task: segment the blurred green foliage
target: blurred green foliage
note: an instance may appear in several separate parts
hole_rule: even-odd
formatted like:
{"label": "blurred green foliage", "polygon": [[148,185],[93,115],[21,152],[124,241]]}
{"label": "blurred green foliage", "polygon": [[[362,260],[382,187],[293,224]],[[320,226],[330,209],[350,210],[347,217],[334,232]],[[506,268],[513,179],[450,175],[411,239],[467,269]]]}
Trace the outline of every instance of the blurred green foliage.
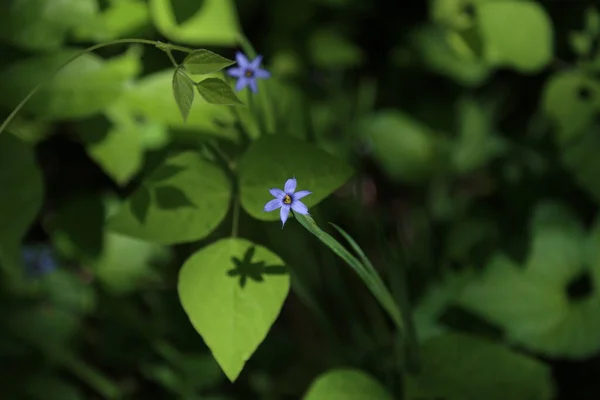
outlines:
{"label": "blurred green foliage", "polygon": [[[585,2],[518,0],[432,0],[402,5],[400,14],[386,3],[357,0],[247,0],[5,0],[0,6],[0,115],[13,118],[0,135],[0,381],[3,398],[34,400],[120,399],[251,400],[343,400],[597,399],[600,395],[600,226],[597,218],[600,189],[600,11]],[[291,177],[312,194],[304,199],[312,216],[291,218],[282,230],[278,212],[263,212],[271,188],[280,188]],[[237,50],[252,59],[259,53],[272,78],[258,80],[258,93],[233,91],[234,82],[223,70],[233,64]],[[10,113],[40,84],[16,116]],[[59,67],[90,45],[94,49]]]}

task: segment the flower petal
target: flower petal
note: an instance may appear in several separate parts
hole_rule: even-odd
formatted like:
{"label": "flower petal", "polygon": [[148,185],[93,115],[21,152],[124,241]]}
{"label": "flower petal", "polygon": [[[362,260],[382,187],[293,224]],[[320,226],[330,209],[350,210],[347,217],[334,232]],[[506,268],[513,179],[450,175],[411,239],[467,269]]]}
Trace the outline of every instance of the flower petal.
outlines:
{"label": "flower petal", "polygon": [[282,223],[282,229],[287,220],[290,212],[290,206],[288,205],[282,205],[280,212],[280,216]]}
{"label": "flower petal", "polygon": [[268,71],[267,70],[258,68],[254,71],[254,75],[256,78],[265,79],[269,78],[271,75],[272,74]]}
{"label": "flower petal", "polygon": [[303,215],[307,215],[308,213],[308,209],[306,205],[300,201],[293,201],[291,207],[294,211],[298,213]]}
{"label": "flower petal", "polygon": [[280,199],[274,199],[270,201],[264,206],[264,211],[266,212],[270,212],[282,207],[283,204]]}
{"label": "flower petal", "polygon": [[252,79],[248,79],[249,82],[249,86],[252,92],[255,93],[258,91],[258,87],[257,82],[255,78],[250,78]]}
{"label": "flower petal", "polygon": [[239,52],[236,52],[236,60],[241,70],[244,70],[248,68],[250,64],[248,60],[245,55],[241,52],[237,51]]}
{"label": "flower petal", "polygon": [[258,55],[253,61],[249,63],[249,68],[251,68],[253,70],[257,70],[259,67],[262,61],[263,57],[262,55]]}
{"label": "flower petal", "polygon": [[249,81],[248,79],[244,77],[240,77],[236,83],[235,90],[239,92],[240,91],[242,90],[248,85]]}
{"label": "flower petal", "polygon": [[241,68],[237,67],[234,67],[230,68],[226,71],[228,75],[233,77],[240,78],[244,75],[244,70]]}
{"label": "flower petal", "polygon": [[281,200],[284,198],[285,194],[282,190],[275,188],[269,190],[270,194],[275,197]]}
{"label": "flower petal", "polygon": [[295,195],[293,196],[295,200],[298,200],[302,198],[307,196],[308,195],[312,194],[312,192],[305,190],[301,190],[303,191],[299,191],[293,194]]}
{"label": "flower petal", "polygon": [[291,178],[287,180],[284,187],[284,192],[288,194],[293,194],[296,188],[297,182],[295,178]]}

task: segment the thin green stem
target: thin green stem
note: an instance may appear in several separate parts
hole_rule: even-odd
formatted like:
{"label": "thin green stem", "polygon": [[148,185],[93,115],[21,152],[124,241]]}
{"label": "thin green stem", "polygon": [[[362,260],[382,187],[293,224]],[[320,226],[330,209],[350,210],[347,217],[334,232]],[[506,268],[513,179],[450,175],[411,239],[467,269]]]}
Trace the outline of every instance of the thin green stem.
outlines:
{"label": "thin green stem", "polygon": [[172,53],[171,49],[166,49],[165,52],[169,58],[175,68],[178,68],[179,66],[179,65],[173,56]]}
{"label": "thin green stem", "polygon": [[173,50],[190,53],[195,50],[187,47],[178,46],[151,40],[134,38],[125,38],[94,45],[79,52],[64,63],[51,75],[50,79],[45,80],[33,88],[26,97],[22,100],[5,120],[0,127],[0,134],[5,131],[8,126],[28,101],[43,87],[47,84],[65,67],[78,58],[86,54],[102,48],[119,44],[143,44],[155,46],[161,50],[166,52]]}
{"label": "thin green stem", "polygon": [[106,399],[118,399],[122,397],[120,388],[114,384],[114,383],[83,361],[74,356],[66,359],[65,361],[65,365],[71,373],[79,378],[93,388]]}

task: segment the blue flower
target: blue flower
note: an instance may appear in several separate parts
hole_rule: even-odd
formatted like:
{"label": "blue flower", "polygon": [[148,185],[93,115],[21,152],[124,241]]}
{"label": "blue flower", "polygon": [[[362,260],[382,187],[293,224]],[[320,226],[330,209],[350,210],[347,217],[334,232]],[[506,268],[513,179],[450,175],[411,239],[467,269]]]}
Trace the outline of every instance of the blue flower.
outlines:
{"label": "blue flower", "polygon": [[260,65],[262,60],[262,56],[258,55],[255,59],[250,62],[242,52],[237,52],[236,55],[238,66],[227,70],[227,74],[238,79],[235,87],[236,91],[240,91],[248,85],[254,94],[258,91],[257,78],[262,79],[266,79],[271,76],[270,72],[260,68]]}
{"label": "blue flower", "polygon": [[39,247],[35,246],[25,246],[22,250],[22,257],[27,274],[33,277],[44,275],[53,271],[57,268],[57,263],[51,248],[46,246]]}
{"label": "blue flower", "polygon": [[295,178],[291,178],[286,181],[283,191],[279,189],[270,189],[270,194],[276,198],[267,203],[264,208],[264,211],[269,212],[273,211],[281,207],[280,215],[282,223],[282,229],[288,217],[291,209],[299,214],[306,215],[308,214],[308,207],[299,200],[302,198],[312,193],[312,192],[306,190],[295,192],[297,182]]}

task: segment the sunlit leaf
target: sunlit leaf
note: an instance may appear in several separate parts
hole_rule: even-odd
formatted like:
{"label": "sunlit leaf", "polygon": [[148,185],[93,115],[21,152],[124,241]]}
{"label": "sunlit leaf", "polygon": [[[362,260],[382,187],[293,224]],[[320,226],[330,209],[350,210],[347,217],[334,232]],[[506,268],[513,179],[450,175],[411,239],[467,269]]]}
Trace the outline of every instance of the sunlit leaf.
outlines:
{"label": "sunlit leaf", "polygon": [[190,74],[197,74],[199,75],[211,73],[219,71],[235,63],[234,61],[230,60],[208,50],[200,49],[189,54],[183,61],[183,65]]}
{"label": "sunlit leaf", "polygon": [[224,105],[234,105],[243,104],[241,101],[229,85],[224,81],[218,78],[207,78],[196,84],[196,87],[199,93],[208,103]]}
{"label": "sunlit leaf", "polygon": [[279,257],[262,246],[258,246],[244,239],[224,239],[203,248],[191,256],[185,263],[180,272],[178,287],[179,296],[183,307],[195,328],[200,334],[230,381],[235,381],[247,361],[265,338],[271,326],[275,321],[288,294],[290,282],[284,263]]}
{"label": "sunlit leaf", "polygon": [[368,374],[359,370],[347,369],[337,369],[325,373],[319,376],[311,385],[302,400],[392,400],[392,397],[378,381]]}
{"label": "sunlit leaf", "polygon": [[194,82],[186,75],[185,70],[180,67],[175,70],[173,77],[173,94],[184,121],[187,120],[194,98]]}

